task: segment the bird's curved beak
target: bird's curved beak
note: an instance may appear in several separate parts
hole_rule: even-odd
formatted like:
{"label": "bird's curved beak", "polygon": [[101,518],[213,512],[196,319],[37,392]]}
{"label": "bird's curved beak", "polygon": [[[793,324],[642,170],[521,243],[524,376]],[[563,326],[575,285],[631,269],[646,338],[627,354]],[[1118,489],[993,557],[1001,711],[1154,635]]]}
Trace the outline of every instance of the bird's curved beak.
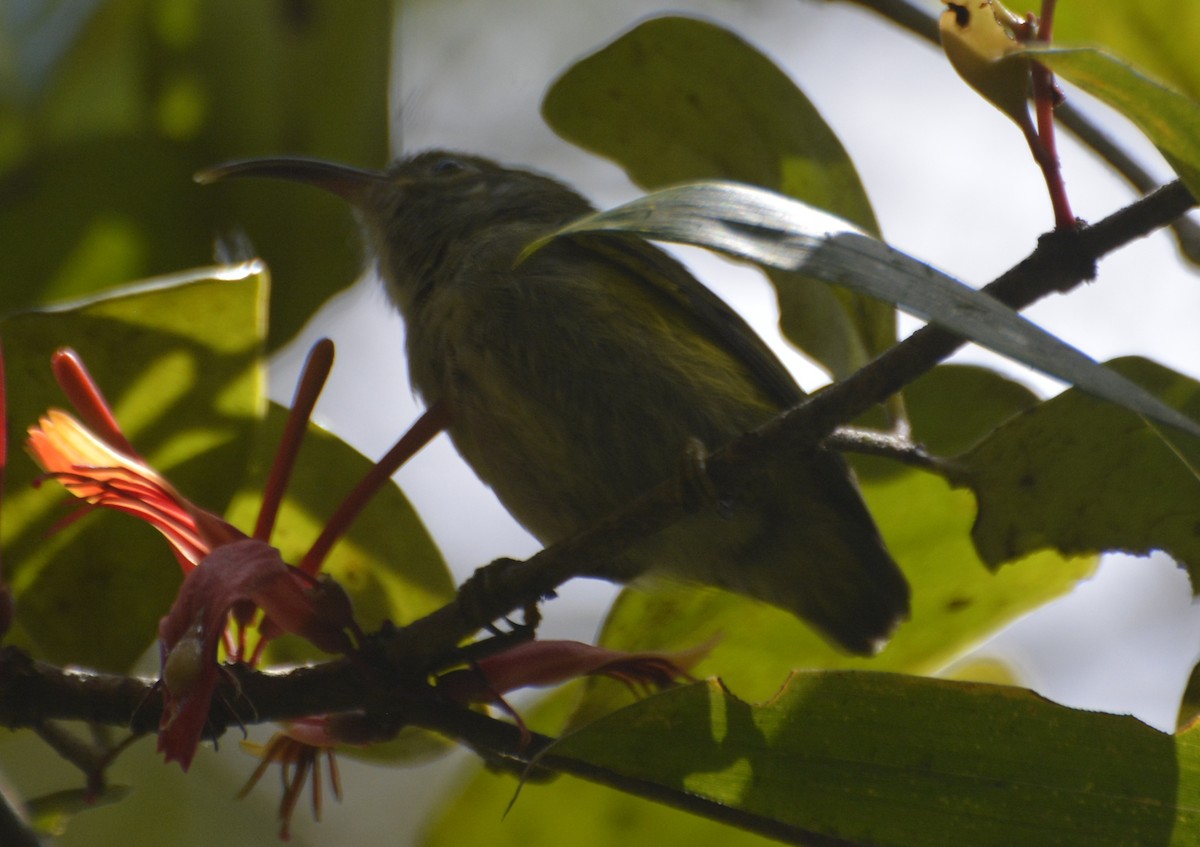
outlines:
{"label": "bird's curved beak", "polygon": [[269,157],[225,162],[197,172],[194,176],[196,182],[205,185],[233,178],[263,178],[290,181],[314,186],[335,194],[354,206],[362,207],[368,204],[373,189],[388,182],[387,176],[381,172],[357,168],[323,160],[300,157]]}

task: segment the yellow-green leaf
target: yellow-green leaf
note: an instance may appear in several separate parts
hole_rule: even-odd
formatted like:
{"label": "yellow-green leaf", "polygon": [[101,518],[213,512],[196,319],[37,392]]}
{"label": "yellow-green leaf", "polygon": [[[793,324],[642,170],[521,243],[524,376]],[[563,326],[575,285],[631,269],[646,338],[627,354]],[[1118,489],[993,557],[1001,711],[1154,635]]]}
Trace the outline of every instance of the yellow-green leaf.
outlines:
{"label": "yellow-green leaf", "polygon": [[[1161,431],[1129,411],[1093,399],[1074,388],[1011,420],[962,458],[967,481],[978,496],[980,515],[972,534],[983,559],[993,566],[1036,550],[1052,548],[1074,554],[1115,551],[1143,554],[1162,549],[1187,566],[1195,585],[1200,574],[1200,441],[1175,431]],[[1193,417],[1200,414],[1200,387],[1198,383],[1144,359],[1130,358],[1112,361],[1109,367],[1137,382],[1175,408]]]}
{"label": "yellow-green leaf", "polygon": [[90,515],[56,532],[51,529],[80,504],[53,482],[32,488],[38,469],[20,450],[20,434],[50,407],[68,405],[51,376],[50,355],[61,346],[75,347],[113,406],[126,433],[142,454],[195,502],[219,512],[240,483],[250,451],[254,428],[263,410],[263,353],[266,277],[254,267],[193,272],[57,311],[20,314],[0,321],[7,365],[10,432],[14,443],[5,481],[3,536],[6,575],[16,598],[15,627],[9,638],[49,660],[123,672],[156,637],[158,620],[169,608],[181,578],[178,565],[159,533],[131,516],[105,511]]}
{"label": "yellow-green leaf", "polygon": [[1195,45],[1200,42],[1200,5],[1178,0],[1092,0],[1086,3],[1061,3],[1055,8],[1054,41],[1071,45],[1101,45],[1195,99],[1200,99],[1200,66],[1196,61]]}
{"label": "yellow-green leaf", "polygon": [[1166,86],[1132,66],[1102,50],[1090,48],[1052,48],[1031,49],[1022,52],[1042,62],[1072,83],[1116,109],[1137,125],[1165,156],[1194,195],[1200,195],[1200,103]]}
{"label": "yellow-green leaf", "polygon": [[31,823],[41,835],[62,836],[73,818],[82,812],[115,804],[125,799],[133,791],[129,786],[106,785],[96,792],[83,787],[59,791],[29,800],[27,806]]}
{"label": "yellow-green leaf", "polygon": [[1129,717],[1068,709],[1021,689],[878,673],[820,672],[796,675],[778,696],[761,705],[747,704],[714,681],[668,691],[613,714],[561,740],[548,754],[585,765],[596,772],[656,788],[686,804],[692,797],[746,815],[741,824],[801,845],[811,833],[882,847],[1097,845],[1200,844],[1200,744],[1188,734],[1173,739]]}
{"label": "yellow-green leaf", "polygon": [[[650,189],[695,179],[722,178],[757,184],[806,201],[877,233],[875,218],[854,166],[839,140],[804,94],[771,60],[736,35],[712,23],[680,17],[650,19],[570,68],[550,87],[543,104],[544,119],[564,138],[619,162],[637,184]],[[838,377],[846,375],[895,342],[893,310],[873,299],[835,289],[801,274],[773,270],[768,272],[778,291],[783,333]]]}

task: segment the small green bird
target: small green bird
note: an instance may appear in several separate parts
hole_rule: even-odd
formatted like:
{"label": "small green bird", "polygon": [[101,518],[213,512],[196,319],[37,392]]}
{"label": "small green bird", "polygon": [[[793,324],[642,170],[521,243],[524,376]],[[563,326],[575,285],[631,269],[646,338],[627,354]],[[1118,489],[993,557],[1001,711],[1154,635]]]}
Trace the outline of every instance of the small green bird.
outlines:
{"label": "small green bird", "polygon": [[[399,160],[383,173],[307,159],[271,158],[229,163],[199,174],[203,183],[231,177],[270,177],[312,184],[341,196],[355,208],[370,253],[405,324],[411,381],[427,405],[442,403],[450,412],[449,434],[461,455],[520,523],[547,545],[591,526],[676,472],[692,438],[714,450],[800,402],[805,393],[752,329],[682,265],[642,238],[584,234],[556,239],[519,262],[526,245],[595,210],[586,200],[556,180],[468,155],[436,150]],[[909,609],[909,585],[888,553],[841,456],[822,450],[783,455],[761,490],[732,492],[732,515],[693,514],[594,574],[621,583],[651,572],[724,588],[780,607],[803,618],[847,651],[875,653]]]}

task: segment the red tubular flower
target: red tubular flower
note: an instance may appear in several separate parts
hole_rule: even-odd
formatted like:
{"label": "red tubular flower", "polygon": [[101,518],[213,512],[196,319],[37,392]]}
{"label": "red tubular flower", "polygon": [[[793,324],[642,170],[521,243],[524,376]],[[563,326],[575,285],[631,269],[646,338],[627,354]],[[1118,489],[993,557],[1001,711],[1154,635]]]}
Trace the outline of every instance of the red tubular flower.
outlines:
{"label": "red tubular flower", "polygon": [[290,721],[263,746],[243,741],[243,746],[262,760],[237,795],[240,800],[248,795],[271,765],[279,764],[284,789],[278,812],[280,823],[279,837],[283,840],[290,839],[290,821],[311,771],[311,806],[314,819],[320,820],[322,797],[321,759],[325,761],[334,798],[340,800],[342,796],[339,771],[333,749],[346,741],[332,734],[329,715]]}
{"label": "red tubular flower", "polygon": [[[279,631],[297,633],[327,653],[349,653],[354,647],[349,632],[360,634],[350,614],[350,603],[335,583],[310,576],[284,562],[275,548],[260,540],[247,538],[215,548],[186,578],[172,608],[159,624],[164,709],[157,746],[168,761],[177,761],[187,770],[207,719],[218,676],[218,648],[229,614],[243,626],[259,608]],[[342,599],[331,603],[326,599],[331,596]]]}
{"label": "red tubular flower", "polygon": [[[315,396],[312,381],[323,382],[332,362],[332,344],[326,341],[315,346],[303,379],[309,397],[292,411],[302,418],[280,450],[256,532],[264,536],[251,538],[214,514],[191,503],[139,456],[118,426],[110,408],[76,354],[66,349],[53,357],[55,375],[87,425],[63,411],[51,410],[29,432],[28,447],[37,464],[90,508],[111,508],[146,520],[166,537],[185,574],[177,599],[159,627],[164,705],[157,749],[187,770],[204,729],[220,672],[219,649],[223,641],[231,659],[255,663],[267,641],[285,632],[298,634],[328,653],[350,652],[355,645],[350,635],[361,638],[347,595],[332,580],[289,565],[266,541]],[[263,614],[254,651],[247,661],[244,635],[260,609]]]}
{"label": "red tubular flower", "polygon": [[164,535],[186,574],[214,547],[246,536],[217,515],[188,501],[138,454],[118,426],[110,407],[76,352],[63,348],[52,356],[52,367],[55,377],[85,423],[60,410],[52,409],[28,430],[27,447],[37,464],[89,507],[103,507],[125,512],[147,521]]}
{"label": "red tubular flower", "polygon": [[438,678],[438,690],[457,702],[492,702],[499,696],[522,687],[547,687],[586,675],[603,675],[625,683],[637,693],[653,688],[665,688],[681,680],[691,680],[688,671],[712,649],[713,641],[679,652],[620,652],[581,642],[562,640],[531,640],[517,645],[496,655],[478,661],[468,668],[453,670]]}
{"label": "red tubular flower", "polygon": [[185,573],[194,568],[205,555],[220,544],[245,536],[218,516],[197,507],[177,492],[167,480],[134,455],[128,453],[103,440],[69,414],[52,408],[28,432],[27,445],[34,459],[50,478],[57,480],[71,493],[85,502],[88,508],[108,508],[134,515],[152,525],[164,535]]}

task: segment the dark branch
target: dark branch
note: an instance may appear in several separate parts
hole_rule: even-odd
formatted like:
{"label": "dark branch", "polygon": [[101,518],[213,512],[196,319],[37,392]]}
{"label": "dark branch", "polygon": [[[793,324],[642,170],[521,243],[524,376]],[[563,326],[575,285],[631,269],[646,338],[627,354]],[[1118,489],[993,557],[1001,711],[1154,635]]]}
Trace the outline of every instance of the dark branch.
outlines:
{"label": "dark branch", "polygon": [[[633,778],[552,753],[553,738],[535,734],[526,740],[516,726],[437,698],[429,687],[410,682],[407,686],[367,684],[362,669],[347,659],[281,674],[265,674],[232,667],[238,684],[226,687],[227,706],[215,706],[211,720],[214,735],[239,722],[228,711],[240,701],[253,706],[254,721],[280,721],[292,717],[374,706],[373,721],[387,738],[404,726],[422,727],[458,740],[490,761],[510,766],[515,774],[567,773],[770,837],[810,847],[844,847],[849,843],[754,815],[678,789]],[[73,712],[95,715],[116,712],[134,715],[132,720],[119,720],[137,732],[153,730],[161,712],[161,702],[154,681],[103,674],[70,673],[54,667],[30,661],[22,652],[12,647],[0,649],[0,723],[10,726],[37,726],[49,719],[71,717]],[[50,696],[42,708],[33,708],[36,699]]]}
{"label": "dark branch", "polygon": [[855,453],[889,459],[911,467],[929,471],[942,476],[953,483],[963,480],[963,472],[952,460],[930,454],[922,446],[911,441],[906,435],[847,427],[839,427],[834,433],[824,439],[822,443],[825,448],[850,453]]}

